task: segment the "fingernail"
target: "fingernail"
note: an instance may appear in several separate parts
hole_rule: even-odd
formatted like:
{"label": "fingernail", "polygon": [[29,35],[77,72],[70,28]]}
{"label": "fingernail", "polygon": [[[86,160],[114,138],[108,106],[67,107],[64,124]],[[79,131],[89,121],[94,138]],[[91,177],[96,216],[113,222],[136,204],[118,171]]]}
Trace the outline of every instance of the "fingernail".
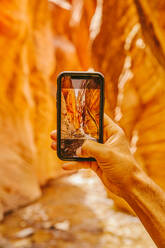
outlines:
{"label": "fingernail", "polygon": [[79,156],[81,156],[81,147],[79,147],[76,151],[76,155]]}
{"label": "fingernail", "polygon": [[56,146],[56,142],[52,142],[51,144],[51,148],[55,148]]}
{"label": "fingernail", "polygon": [[62,169],[67,170],[69,168],[66,166],[62,166]]}
{"label": "fingernail", "polygon": [[50,134],[51,137],[55,135],[56,134],[56,130],[53,130]]}

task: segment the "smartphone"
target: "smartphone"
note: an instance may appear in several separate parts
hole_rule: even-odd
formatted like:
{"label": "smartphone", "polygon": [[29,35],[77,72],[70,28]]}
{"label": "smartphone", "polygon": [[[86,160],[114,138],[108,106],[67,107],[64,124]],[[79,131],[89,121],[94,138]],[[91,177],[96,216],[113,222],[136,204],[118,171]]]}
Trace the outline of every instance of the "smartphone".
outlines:
{"label": "smartphone", "polygon": [[104,78],[102,74],[98,72],[76,72],[66,71],[59,74],[57,80],[57,146],[57,153],[58,157],[62,160],[71,161],[87,161],[96,160],[93,158],[81,158],[76,155],[76,150],[81,146],[82,146],[85,140],[93,140],[102,143],[103,141],[103,117],[104,95]]}

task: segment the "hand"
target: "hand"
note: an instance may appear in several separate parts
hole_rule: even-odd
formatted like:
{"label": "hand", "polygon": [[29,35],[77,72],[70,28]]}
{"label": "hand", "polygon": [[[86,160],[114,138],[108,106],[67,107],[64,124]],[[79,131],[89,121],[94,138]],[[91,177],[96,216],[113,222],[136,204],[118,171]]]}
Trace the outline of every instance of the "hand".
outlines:
{"label": "hand", "polygon": [[[128,191],[131,186],[132,176],[136,171],[140,170],[137,165],[135,160],[130,150],[128,142],[124,133],[122,129],[116,124],[106,115],[104,115],[104,144],[99,143],[91,140],[87,140],[83,143],[82,147],[78,148],[77,153],[78,157],[91,157],[95,158],[97,162],[93,161],[87,162],[89,161],[83,162],[66,162],[62,165],[63,169],[68,170],[74,170],[84,168],[91,168],[100,178],[106,187],[112,192],[119,196],[124,197],[124,194]],[[56,131],[51,132],[51,137],[53,140],[51,147],[56,151]]]}

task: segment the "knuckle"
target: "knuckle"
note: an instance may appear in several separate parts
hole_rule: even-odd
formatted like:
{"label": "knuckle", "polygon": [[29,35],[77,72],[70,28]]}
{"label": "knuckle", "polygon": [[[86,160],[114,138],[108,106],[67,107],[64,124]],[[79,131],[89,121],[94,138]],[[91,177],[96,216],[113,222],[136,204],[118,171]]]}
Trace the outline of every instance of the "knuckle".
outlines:
{"label": "knuckle", "polygon": [[83,145],[81,148],[81,155],[83,156],[85,153],[85,147]]}
{"label": "knuckle", "polygon": [[118,134],[120,138],[124,138],[125,137],[125,133],[123,129],[120,127],[118,127]]}
{"label": "knuckle", "polygon": [[123,130],[121,134],[120,132],[120,139],[123,140],[127,140],[126,136]]}
{"label": "knuckle", "polygon": [[85,140],[81,148],[82,155],[86,154],[88,150],[88,148],[90,145],[90,141],[89,140]]}
{"label": "knuckle", "polygon": [[111,158],[112,152],[112,148],[111,150],[110,146],[105,146],[102,152],[102,157],[103,157],[105,161],[109,160],[110,156]]}

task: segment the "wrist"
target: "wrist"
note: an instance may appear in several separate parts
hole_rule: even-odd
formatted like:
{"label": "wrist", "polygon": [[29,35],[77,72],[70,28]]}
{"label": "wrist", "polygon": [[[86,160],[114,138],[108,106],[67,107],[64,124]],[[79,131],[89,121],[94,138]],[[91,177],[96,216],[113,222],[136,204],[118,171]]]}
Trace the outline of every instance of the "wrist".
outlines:
{"label": "wrist", "polygon": [[144,185],[146,186],[149,182],[149,178],[145,172],[137,165],[136,165],[133,170],[131,175],[130,182],[127,189],[126,193],[125,193],[123,198],[128,202],[129,201],[136,200],[134,199],[139,198],[140,195],[143,191]]}
{"label": "wrist", "polygon": [[136,198],[137,195],[138,197],[138,192],[140,192],[141,191],[143,186],[141,185],[147,184],[148,180],[148,177],[144,171],[135,163],[133,166],[133,171],[132,169],[131,175],[129,181],[128,185],[127,183],[127,188],[124,193],[123,198],[127,201],[131,200],[132,199]]}

